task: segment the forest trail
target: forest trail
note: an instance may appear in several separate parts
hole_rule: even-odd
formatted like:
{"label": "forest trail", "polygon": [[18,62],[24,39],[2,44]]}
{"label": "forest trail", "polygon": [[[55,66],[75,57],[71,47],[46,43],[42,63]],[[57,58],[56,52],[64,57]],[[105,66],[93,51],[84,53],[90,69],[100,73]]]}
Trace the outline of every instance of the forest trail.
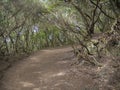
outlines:
{"label": "forest trail", "polygon": [[72,65],[71,67],[71,63],[74,62],[74,56],[72,52],[72,48],[68,47],[62,47],[64,48],[50,49],[42,50],[21,61],[9,69],[6,73],[2,80],[2,85],[0,90],[88,90],[84,88],[87,87],[89,87],[89,89],[89,90],[93,90],[94,89],[90,89],[90,87],[94,86],[95,84],[91,77],[90,78],[87,74],[81,73],[80,72],[79,77],[73,72],[71,72],[75,70],[74,69]]}

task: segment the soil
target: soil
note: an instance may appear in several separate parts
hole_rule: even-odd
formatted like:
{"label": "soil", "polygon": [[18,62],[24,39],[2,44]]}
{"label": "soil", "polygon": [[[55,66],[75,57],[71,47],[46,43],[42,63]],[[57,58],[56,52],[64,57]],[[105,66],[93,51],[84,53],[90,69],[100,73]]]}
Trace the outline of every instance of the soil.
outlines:
{"label": "soil", "polygon": [[[72,48],[70,47],[61,47],[63,48],[50,49],[42,50],[31,55],[27,58],[22,60],[15,64],[5,72],[4,76],[1,81],[1,85],[0,90],[120,90],[120,88],[116,89],[114,88],[113,84],[110,83],[114,78],[117,69],[116,68],[117,66],[112,65],[113,63],[112,59],[107,57],[104,57],[99,60],[103,65],[102,67],[94,66],[93,66],[88,63],[81,64],[81,63],[77,65],[72,63],[78,62],[77,61],[72,51]],[[117,85],[119,83],[118,81]],[[113,77],[112,79],[110,78]]]}

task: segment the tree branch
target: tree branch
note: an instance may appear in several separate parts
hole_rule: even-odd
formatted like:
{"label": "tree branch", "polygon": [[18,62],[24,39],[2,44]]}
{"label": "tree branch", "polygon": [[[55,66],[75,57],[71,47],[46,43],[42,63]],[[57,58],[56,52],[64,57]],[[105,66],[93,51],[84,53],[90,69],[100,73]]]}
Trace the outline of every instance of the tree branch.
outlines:
{"label": "tree branch", "polygon": [[106,16],[112,19],[116,19],[112,17],[107,14],[105,14],[107,13],[103,11],[102,8],[91,0],[89,0],[92,4],[99,8],[100,11]]}

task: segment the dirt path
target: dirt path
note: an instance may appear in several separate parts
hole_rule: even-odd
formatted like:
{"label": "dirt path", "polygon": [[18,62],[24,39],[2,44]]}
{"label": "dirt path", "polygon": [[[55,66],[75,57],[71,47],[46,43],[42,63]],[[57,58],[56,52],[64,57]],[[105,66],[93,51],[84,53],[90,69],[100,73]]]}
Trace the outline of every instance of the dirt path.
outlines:
{"label": "dirt path", "polygon": [[[72,49],[69,47],[65,48],[43,50],[29,57],[21,62],[20,62],[8,70],[4,77],[2,81],[2,86],[0,90],[93,90],[93,89],[90,89],[92,86],[95,87],[95,84],[92,79],[88,76],[81,73],[78,78],[73,71],[74,71],[72,66],[71,68],[71,64],[74,60],[73,55],[71,51]],[[89,88],[89,89],[85,89],[85,88]],[[95,89],[94,90],[98,90],[99,89]]]}

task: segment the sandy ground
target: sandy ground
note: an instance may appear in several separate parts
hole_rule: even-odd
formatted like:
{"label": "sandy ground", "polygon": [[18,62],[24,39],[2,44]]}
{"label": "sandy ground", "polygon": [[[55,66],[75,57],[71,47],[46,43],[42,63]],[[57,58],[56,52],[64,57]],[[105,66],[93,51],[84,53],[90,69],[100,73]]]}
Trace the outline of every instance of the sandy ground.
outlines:
{"label": "sandy ground", "polygon": [[[26,59],[23,60],[15,65],[7,71],[2,80],[2,85],[0,90],[94,90],[89,88],[93,87],[92,86],[96,88],[96,87],[95,83],[92,78],[90,78],[87,74],[81,73],[78,77],[74,71],[73,65],[72,67],[71,65],[73,61],[74,63],[74,56],[72,52],[71,52],[72,50],[69,46],[68,48],[50,49],[40,51],[31,56]],[[96,90],[98,89],[94,89]],[[87,89],[88,88],[90,89]]]}
{"label": "sandy ground", "polygon": [[1,83],[0,90],[113,90],[111,89],[103,88],[105,84],[106,85],[110,75],[112,75],[112,71],[111,68],[108,67],[110,60],[106,60],[109,62],[105,62],[101,68],[97,67],[80,65],[70,65],[76,62],[74,55],[72,51],[72,48],[68,47],[62,47],[64,48],[50,49],[42,50],[33,54],[27,58],[16,63],[9,69],[8,69],[3,78]]}

